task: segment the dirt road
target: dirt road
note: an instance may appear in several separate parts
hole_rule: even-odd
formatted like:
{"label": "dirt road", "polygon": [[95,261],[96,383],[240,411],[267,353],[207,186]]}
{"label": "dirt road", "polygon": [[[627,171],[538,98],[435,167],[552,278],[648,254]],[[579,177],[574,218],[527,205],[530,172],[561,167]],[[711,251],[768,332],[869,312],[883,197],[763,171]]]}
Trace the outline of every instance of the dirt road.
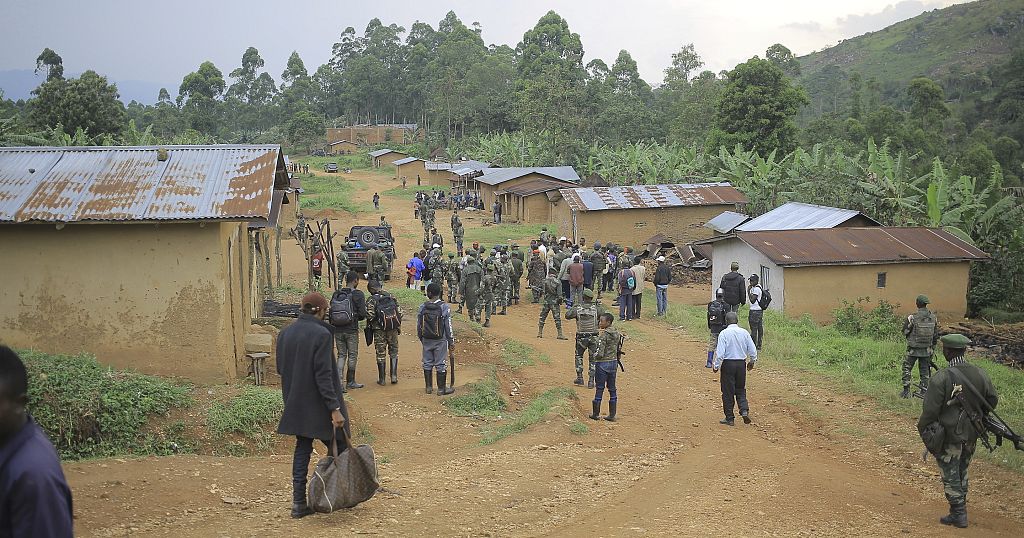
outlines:
{"label": "dirt road", "polygon": [[[586,420],[593,391],[578,388],[575,414],[549,416],[545,421],[493,445],[480,446],[479,420],[450,416],[436,397],[423,394],[416,342],[408,335],[401,336],[401,383],[381,388],[371,383],[373,355],[367,347],[360,352],[360,379],[368,387],[348,393],[354,424],[365,424],[373,434],[384,492],[351,511],[290,521],[290,452],[285,444],[278,455],[244,458],[194,456],[96,461],[66,466],[75,496],[77,531],[84,536],[161,535],[196,536],[329,536],[356,534],[407,536],[681,536],[736,535],[827,536],[964,535],[936,524],[946,507],[934,463],[921,464],[912,424],[859,397],[835,392],[826,382],[773,364],[769,349],[747,381],[754,424],[729,428],[718,424],[722,406],[716,377],[703,367],[706,335],[692,335],[647,318],[631,323],[625,373],[619,376],[619,422]],[[481,363],[496,364],[506,397],[514,380],[524,391],[509,401],[513,411],[547,388],[572,385],[573,342],[555,340],[549,321],[548,338],[536,340],[537,305],[523,304],[494,319],[484,338],[462,339],[459,353],[476,366],[460,371],[459,386],[482,375]],[[978,461],[971,469],[971,536],[1024,536],[1024,507],[1016,499],[1023,486],[1021,476]],[[384,197],[382,207],[404,244],[417,244],[421,228],[413,219],[409,201]],[[497,359],[502,341],[512,338],[535,347],[553,360],[512,370]],[[382,192],[398,182],[358,171],[343,179],[355,181],[362,196]],[[342,216],[336,229],[379,218],[374,213],[355,218]],[[695,290],[673,290],[670,300],[701,300]],[[588,424],[588,433],[573,434],[568,427],[578,421]],[[438,227],[447,232],[448,212],[438,212]],[[301,262],[286,265],[296,268],[295,281],[305,277]]]}

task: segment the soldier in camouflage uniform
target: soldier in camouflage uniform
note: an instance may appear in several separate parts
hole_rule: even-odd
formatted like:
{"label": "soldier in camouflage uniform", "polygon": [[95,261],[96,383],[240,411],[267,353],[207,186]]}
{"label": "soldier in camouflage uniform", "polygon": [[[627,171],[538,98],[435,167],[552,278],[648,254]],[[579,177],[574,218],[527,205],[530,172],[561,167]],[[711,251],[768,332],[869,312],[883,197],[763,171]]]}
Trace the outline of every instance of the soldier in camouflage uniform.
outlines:
{"label": "soldier in camouflage uniform", "polygon": [[600,417],[600,410],[604,390],[607,385],[609,393],[609,412],[604,418],[608,421],[615,421],[617,410],[617,394],[616,379],[618,359],[618,353],[621,340],[621,334],[611,327],[614,317],[613,313],[607,312],[601,315],[599,323],[598,351],[594,361],[597,379],[595,395],[593,402],[593,411],[589,418],[596,420]]}
{"label": "soldier in camouflage uniform", "polygon": [[601,251],[601,242],[595,241],[593,245],[593,250],[589,255],[589,260],[593,265],[593,288],[597,293],[599,299],[603,290],[604,272],[608,263],[607,255]]}
{"label": "soldier in camouflage uniform", "polygon": [[367,252],[366,262],[367,266],[368,280],[375,280],[381,284],[385,281],[387,274],[387,259],[383,253],[375,246],[370,248]]}
{"label": "soldier in camouflage uniform", "polygon": [[929,300],[925,295],[919,295],[916,300],[918,311],[907,318],[904,323],[903,332],[907,339],[907,353],[902,368],[902,378],[903,390],[900,396],[904,398],[909,398],[911,394],[910,388],[914,363],[917,362],[920,376],[920,388],[922,393],[927,391],[930,374],[930,367],[938,337],[938,325],[936,317],[927,307]]}
{"label": "soldier in camouflage uniform", "polygon": [[511,245],[512,251],[509,262],[511,266],[510,277],[510,292],[512,304],[518,305],[520,300],[521,284],[525,266],[524,265],[523,253],[519,249],[518,244],[514,243]]}
{"label": "soldier in camouflage uniform", "polygon": [[539,252],[535,250],[532,254],[528,267],[528,275],[527,277],[528,285],[532,292],[532,304],[538,303],[542,294],[542,290],[543,282],[546,276],[546,269],[544,260],[540,257]]}
{"label": "soldier in camouflage uniform", "polygon": [[539,237],[540,240],[545,246],[550,247],[553,239],[552,234],[548,230],[547,226],[543,226],[542,231]]}
{"label": "soldier in camouflage uniform", "polygon": [[934,455],[939,468],[944,486],[944,492],[950,507],[949,514],[939,519],[941,524],[962,528],[968,527],[966,507],[968,488],[968,468],[974,453],[979,435],[967,415],[964,406],[972,407],[975,415],[980,417],[996,408],[998,396],[992,383],[985,371],[967,362],[965,358],[966,347],[972,342],[962,334],[950,334],[942,337],[943,353],[950,366],[936,373],[932,380],[931,388],[925,393],[922,411],[918,424],[919,432],[924,432],[936,422],[944,427],[943,445]]}
{"label": "soldier in camouflage uniform", "polygon": [[[495,275],[495,264],[490,264],[486,266],[486,273],[481,280],[480,292],[481,298],[478,308],[482,308],[485,315],[484,327],[490,327],[489,321],[491,316],[497,285],[497,278]],[[478,312],[475,318],[480,319],[480,315]]]}
{"label": "soldier in camouflage uniform", "polygon": [[[469,312],[470,319],[479,323],[479,303],[480,287],[482,279],[482,269],[475,256],[470,256],[467,264],[461,275],[460,282],[460,293]],[[460,305],[459,313],[463,307]]]}
{"label": "soldier in camouflage uniform", "polygon": [[606,310],[595,302],[593,290],[585,288],[582,293],[582,301],[578,304],[574,304],[566,313],[566,319],[576,319],[577,325],[575,352],[575,358],[576,378],[573,384],[582,385],[583,359],[584,351],[588,352],[588,377],[587,388],[594,388],[595,367],[594,361],[598,351],[598,338],[599,334],[598,325],[598,317]]}
{"label": "soldier in camouflage uniform", "polygon": [[428,259],[428,264],[430,276],[430,280],[425,284],[428,285],[434,281],[443,287],[445,281],[444,274],[444,270],[446,266],[446,262],[443,260],[441,250],[440,248],[434,248]]}
{"label": "soldier in camouflage uniform", "polygon": [[562,340],[568,340],[563,336],[560,309],[560,305],[562,302],[561,286],[560,282],[556,276],[552,274],[544,280],[540,289],[543,294],[543,304],[540,310],[538,332],[537,338],[543,338],[543,329],[548,312],[550,311],[555,322],[557,331],[557,339]]}
{"label": "soldier in camouflage uniform", "polygon": [[350,270],[349,259],[347,254],[344,249],[339,249],[336,262],[337,276],[337,289],[341,289],[345,287],[345,277]]}
{"label": "soldier in camouflage uniform", "polygon": [[[391,372],[390,379],[392,384],[397,384],[398,346],[398,337],[401,329],[384,330],[381,324],[378,305],[386,298],[393,299],[392,295],[382,289],[380,281],[370,281],[367,287],[370,294],[366,302],[366,308],[368,316],[368,328],[373,331],[373,341],[375,346],[378,377],[377,385],[385,386],[385,357],[390,358],[390,366]],[[400,305],[397,309],[400,319],[402,314]]]}
{"label": "soldier in camouflage uniform", "polygon": [[459,276],[460,272],[459,263],[455,258],[455,253],[449,253],[447,262],[444,266],[444,273],[446,282],[448,289],[448,302],[452,304],[458,303]]}
{"label": "soldier in camouflage uniform", "polygon": [[507,254],[502,254],[498,259],[497,265],[498,291],[497,301],[501,309],[498,315],[507,315],[507,307],[510,303],[511,297],[511,263],[509,262]]}

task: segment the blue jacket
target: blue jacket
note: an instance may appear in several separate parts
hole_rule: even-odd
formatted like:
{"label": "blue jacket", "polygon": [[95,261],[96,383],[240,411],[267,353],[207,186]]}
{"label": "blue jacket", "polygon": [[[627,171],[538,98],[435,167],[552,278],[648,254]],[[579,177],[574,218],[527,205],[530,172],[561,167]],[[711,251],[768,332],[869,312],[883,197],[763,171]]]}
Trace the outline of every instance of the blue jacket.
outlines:
{"label": "blue jacket", "polygon": [[0,538],[15,537],[73,537],[72,506],[72,495],[66,481],[56,452],[50,440],[30,416],[24,426],[0,447]]}

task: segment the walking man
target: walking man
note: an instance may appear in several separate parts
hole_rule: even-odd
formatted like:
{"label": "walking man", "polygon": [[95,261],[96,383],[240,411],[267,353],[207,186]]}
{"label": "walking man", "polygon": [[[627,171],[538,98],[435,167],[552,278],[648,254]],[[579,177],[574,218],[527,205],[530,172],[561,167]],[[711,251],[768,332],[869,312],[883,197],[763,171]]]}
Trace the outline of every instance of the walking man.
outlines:
{"label": "walking man", "polygon": [[334,337],[338,353],[338,363],[337,367],[339,374],[344,371],[346,362],[348,366],[345,376],[345,383],[342,388],[343,392],[347,389],[359,389],[365,386],[356,382],[356,371],[358,358],[359,340],[359,321],[367,319],[366,301],[364,294],[358,287],[360,280],[359,274],[353,270],[345,274],[345,286],[335,292],[331,299],[330,306],[331,315],[328,320],[335,328]]}
{"label": "walking man", "polygon": [[463,224],[460,219],[453,222],[453,232],[454,240],[456,244],[456,249],[459,251],[463,251],[463,246],[464,236],[465,232]]}
{"label": "walking man", "polygon": [[581,294],[581,301],[570,308],[566,314],[566,319],[575,319],[577,324],[575,352],[575,364],[576,374],[575,385],[583,385],[583,353],[588,352],[588,388],[594,388],[595,370],[594,362],[598,352],[599,338],[599,316],[605,311],[594,300],[594,292],[589,289],[584,289]]}
{"label": "walking man", "polygon": [[349,259],[347,252],[342,248],[338,250],[336,262],[337,276],[338,274],[336,290],[345,287],[347,274],[350,270]]}
{"label": "walking man", "polygon": [[501,222],[502,211],[502,207],[499,201],[495,200],[492,206],[493,218],[495,224],[500,224]]}
{"label": "walking man", "polygon": [[428,300],[421,305],[417,317],[417,335],[422,347],[422,359],[426,393],[431,394],[433,390],[432,372],[436,370],[437,394],[441,396],[451,394],[455,390],[447,386],[447,370],[446,359],[451,356],[454,349],[454,334],[451,321],[451,313],[449,305],[441,300],[441,287],[437,282],[433,282],[427,286]]}
{"label": "walking man", "polygon": [[551,313],[555,323],[557,331],[557,339],[562,340],[568,340],[563,336],[560,309],[560,305],[562,301],[561,289],[559,281],[553,273],[544,279],[540,288],[534,290],[542,292],[543,298],[543,303],[540,311],[537,338],[543,338],[543,330],[547,314]]}
{"label": "walking man", "polygon": [[528,275],[527,273],[528,286],[532,292],[532,304],[539,303],[542,293],[543,282],[546,277],[546,268],[544,260],[542,259],[538,250],[533,250],[530,261],[528,265]]}
{"label": "walking man", "polygon": [[512,243],[512,253],[509,262],[511,266],[510,277],[510,289],[512,304],[519,304],[521,289],[521,282],[524,272],[524,267],[523,254],[519,251],[519,247],[517,243]]}
{"label": "walking man", "polygon": [[594,361],[594,367],[596,371],[596,389],[592,413],[589,418],[597,421],[600,416],[601,404],[605,387],[607,386],[609,394],[609,414],[603,418],[608,421],[615,421],[617,410],[617,391],[616,382],[619,351],[623,337],[611,327],[614,317],[610,312],[606,312],[601,315],[599,325],[600,332],[598,350],[598,354]]}
{"label": "walking man", "polygon": [[[478,323],[480,322],[479,313],[479,297],[480,287],[483,275],[481,266],[477,264],[477,260],[475,255],[471,254],[467,260],[467,264],[461,275],[460,284],[460,293],[465,304],[468,309],[470,319]],[[462,305],[461,303],[458,312],[462,312]]]}
{"label": "walking man", "polygon": [[633,311],[632,304],[633,297],[632,293],[636,283],[635,275],[630,268],[624,267],[618,271],[617,280],[619,299],[619,309],[620,313],[619,318],[620,321],[626,321],[631,320]]}
{"label": "walking man", "polygon": [[763,293],[763,291],[759,284],[759,276],[753,273],[749,278],[749,284],[747,294],[750,303],[750,307],[748,315],[748,322],[752,339],[757,350],[761,350],[763,335],[763,309],[760,303]]}
{"label": "walking man", "polygon": [[918,363],[921,393],[925,393],[928,389],[930,372],[930,366],[938,336],[938,325],[936,316],[927,307],[930,301],[926,295],[919,295],[916,299],[917,312],[909,316],[904,323],[903,332],[907,340],[907,353],[902,368],[902,378],[903,390],[900,396],[908,399],[911,395],[910,389],[914,362]]}
{"label": "walking man", "polygon": [[375,280],[379,283],[384,282],[388,273],[386,256],[374,244],[367,252],[366,259],[368,276],[368,280]]}
{"label": "walking man", "polygon": [[594,281],[591,286],[597,293],[599,299],[602,291],[605,291],[604,283],[605,277],[605,270],[607,266],[608,260],[605,252],[602,252],[602,246],[599,241],[595,241],[593,245],[593,250],[589,255],[589,260],[593,265],[593,275]]}
{"label": "walking man", "polygon": [[738,313],[739,307],[746,303],[746,288],[742,274],[738,273],[739,267],[739,263],[735,261],[731,263],[731,272],[724,275],[719,286],[724,292],[724,300],[729,306],[730,311]]}
{"label": "walking man", "polygon": [[[495,266],[493,263],[486,266],[486,274],[481,278],[480,291],[481,299],[479,303],[478,308],[482,307],[485,316],[485,320],[482,325],[484,327],[490,327],[489,321],[492,313],[498,282],[495,272]],[[480,313],[475,316],[480,320]]]}
{"label": "walking man", "polygon": [[398,348],[398,337],[401,332],[401,322],[403,315],[396,299],[389,293],[383,290],[381,283],[377,281],[370,281],[368,285],[369,297],[366,304],[369,320],[367,330],[372,331],[372,341],[375,347],[378,376],[377,385],[385,386],[385,357],[389,357],[390,369],[390,384],[397,384]]}
{"label": "walking man", "polygon": [[448,302],[454,304],[458,302],[457,298],[458,296],[460,268],[459,263],[455,258],[455,253],[448,253],[448,260],[444,267],[444,271],[448,292]]}
{"label": "walking man", "polygon": [[729,311],[728,306],[723,299],[723,291],[720,287],[716,292],[716,298],[708,304],[707,311],[707,324],[710,335],[707,355],[706,368],[712,368],[714,356],[718,345],[720,332],[725,329],[725,314]]}
{"label": "walking man", "polygon": [[378,193],[375,192],[372,199],[375,207],[375,210],[379,210],[380,197]]}
{"label": "walking man", "polygon": [[665,316],[667,312],[667,290],[671,280],[671,268],[663,255],[657,258],[658,265],[653,278],[653,282],[656,294],[657,310],[657,316]]}
{"label": "walking man", "polygon": [[720,380],[725,418],[719,424],[734,426],[734,408],[738,404],[740,415],[746,425],[751,423],[745,385],[747,371],[752,370],[757,360],[757,350],[748,332],[744,329],[738,326],[738,316],[736,312],[728,312],[725,316],[727,327],[719,335],[713,367],[713,372],[717,373],[721,370]]}
{"label": "walking man", "polygon": [[925,393],[921,416],[918,422],[918,429],[923,438],[926,430],[936,422],[944,428],[944,438],[940,449],[933,454],[941,474],[945,495],[950,506],[949,514],[939,519],[941,524],[962,528],[968,527],[966,507],[968,488],[968,469],[974,453],[979,435],[965,414],[969,413],[980,417],[994,410],[998,402],[998,396],[992,383],[985,371],[967,362],[965,357],[966,347],[972,342],[962,334],[950,334],[942,337],[943,354],[950,366],[935,373],[930,389]]}
{"label": "walking man", "polygon": [[[301,518],[314,513],[307,505],[306,490],[308,468],[314,439],[320,439],[326,447],[333,437],[338,437],[339,451],[347,447],[346,439],[350,431],[347,409],[343,398],[337,365],[333,358],[332,329],[325,321],[329,308],[327,298],[313,291],[302,298],[301,313],[296,321],[280,332],[276,346],[277,371],[280,376],[284,407],[277,433],[296,437],[292,473],[293,491],[292,518]],[[345,434],[336,433],[338,428],[345,428]]]}

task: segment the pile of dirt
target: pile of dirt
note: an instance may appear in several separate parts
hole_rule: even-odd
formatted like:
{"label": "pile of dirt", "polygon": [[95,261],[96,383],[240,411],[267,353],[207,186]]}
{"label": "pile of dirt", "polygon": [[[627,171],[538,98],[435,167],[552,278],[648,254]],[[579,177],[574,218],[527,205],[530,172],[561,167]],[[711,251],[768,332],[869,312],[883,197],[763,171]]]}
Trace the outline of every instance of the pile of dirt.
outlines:
{"label": "pile of dirt", "polygon": [[[711,271],[708,269],[696,269],[686,266],[678,262],[678,256],[673,256],[674,260],[670,257],[667,261],[672,264],[671,268],[672,276],[671,284],[678,286],[695,285],[710,285],[711,279]],[[646,271],[645,280],[652,281],[658,262],[650,258],[642,260]]]}
{"label": "pile of dirt", "polygon": [[974,350],[979,351],[992,357],[995,361],[1012,367],[1024,369],[1024,323],[1006,324],[996,325],[977,320],[966,320],[949,327],[948,332],[959,332],[972,340]]}

